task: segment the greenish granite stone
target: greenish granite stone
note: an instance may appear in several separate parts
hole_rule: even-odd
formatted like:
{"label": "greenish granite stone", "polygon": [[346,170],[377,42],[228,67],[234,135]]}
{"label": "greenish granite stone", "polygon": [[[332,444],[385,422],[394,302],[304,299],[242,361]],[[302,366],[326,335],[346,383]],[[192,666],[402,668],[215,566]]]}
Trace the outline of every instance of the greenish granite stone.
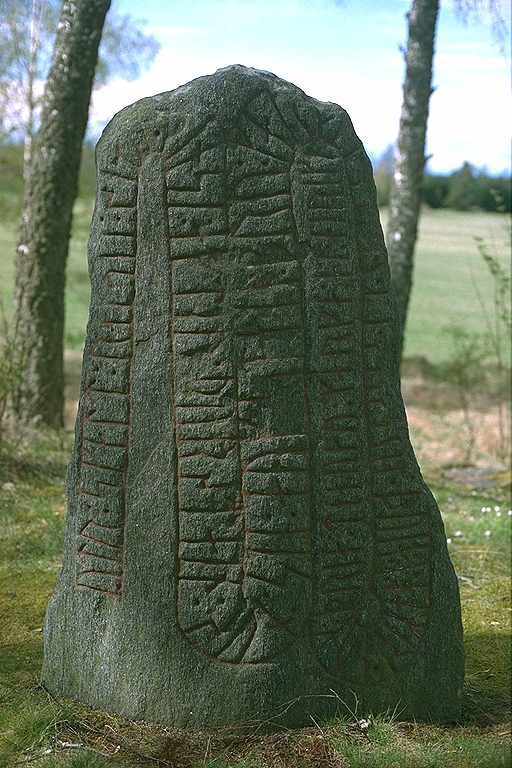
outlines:
{"label": "greenish granite stone", "polygon": [[459,717],[463,676],[463,646],[457,581],[449,559],[440,512],[421,476],[409,440],[399,381],[396,318],[370,163],[345,111],[335,104],[319,102],[271,74],[235,65],[125,108],[108,125],[97,147],[98,188],[89,249],[92,292],[75,446],[68,479],[69,506],[63,571],[47,612],[43,683],[52,693],[135,718],[183,727],[208,727],[267,721],[268,727],[310,724],[309,714],[329,716],[358,697],[360,714],[397,707],[403,717],[449,721]]}

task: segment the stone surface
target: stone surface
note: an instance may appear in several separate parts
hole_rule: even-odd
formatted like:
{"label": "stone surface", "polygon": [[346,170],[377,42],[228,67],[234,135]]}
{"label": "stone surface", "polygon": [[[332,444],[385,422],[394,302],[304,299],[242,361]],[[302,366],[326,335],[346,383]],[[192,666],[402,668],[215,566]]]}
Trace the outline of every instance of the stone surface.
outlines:
{"label": "stone surface", "polygon": [[274,75],[236,66],[130,106],[115,116],[97,146],[98,188],[89,249],[92,295],[74,453],[68,480],[69,505],[63,570],[47,613],[43,682],[52,692],[137,718],[181,726],[206,727],[273,718],[272,725],[309,723],[309,713],[333,714],[340,705],[332,691],[352,706],[357,693],[360,713],[398,707],[403,716],[450,721],[459,715],[463,674],[462,636],[458,590],[437,505],[423,481],[410,444],[399,384],[395,315],[370,163],[344,109],[316,101]]}

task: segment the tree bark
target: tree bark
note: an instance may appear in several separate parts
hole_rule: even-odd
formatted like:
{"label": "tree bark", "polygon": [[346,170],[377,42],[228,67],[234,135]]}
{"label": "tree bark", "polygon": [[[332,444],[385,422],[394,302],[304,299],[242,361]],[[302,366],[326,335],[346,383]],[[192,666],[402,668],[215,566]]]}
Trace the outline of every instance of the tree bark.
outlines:
{"label": "tree bark", "polygon": [[35,116],[35,101],[34,88],[36,77],[37,59],[39,43],[41,18],[41,6],[38,0],[32,0],[30,27],[30,42],[27,66],[27,94],[26,98],[27,118],[24,145],[23,175],[25,186],[28,182],[31,168],[34,136]]}
{"label": "tree bark", "polygon": [[435,36],[440,0],[413,0],[408,17],[408,40],[405,54],[406,68],[397,149],[395,155],[395,168],[390,195],[389,214],[386,236],[392,278],[397,301],[400,326],[400,348],[403,352],[407,316],[413,278],[414,254],[420,211],[420,198],[425,162],[425,146],[430,97],[432,92],[432,76]]}
{"label": "tree bark", "polygon": [[63,364],[65,271],[71,227],[73,205],[76,197],[82,145],[87,124],[91,93],[103,27],[110,0],[63,0],[52,62],[45,88],[40,128],[34,144],[31,172],[25,189],[20,242],[17,250],[16,269],[16,341],[23,365],[23,381],[17,394],[15,405],[19,418],[25,421],[38,418],[45,424],[56,427],[63,425],[64,385]]}

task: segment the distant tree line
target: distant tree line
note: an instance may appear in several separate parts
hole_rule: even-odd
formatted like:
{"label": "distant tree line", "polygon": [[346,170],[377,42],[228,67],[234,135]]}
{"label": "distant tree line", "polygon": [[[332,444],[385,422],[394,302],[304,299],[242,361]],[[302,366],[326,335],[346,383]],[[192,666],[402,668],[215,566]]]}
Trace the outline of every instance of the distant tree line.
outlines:
{"label": "distant tree line", "polygon": [[[491,212],[512,212],[512,189],[510,176],[493,176],[482,170],[477,169],[466,161],[459,169],[449,174],[425,173],[421,187],[421,201],[433,209],[446,208],[460,211],[481,210]],[[389,206],[393,169],[393,152],[389,148],[375,165],[374,173],[379,207]]]}
{"label": "distant tree line", "polygon": [[450,175],[434,174],[426,174],[424,180],[422,188],[422,200],[432,208],[449,208],[461,211],[476,209],[493,212],[512,212],[511,178],[491,176],[484,171],[477,171],[468,163],[464,163],[460,169]]}
{"label": "distant tree line", "polygon": [[[477,169],[467,162],[460,169],[449,174],[429,173],[424,174],[421,194],[423,203],[434,209],[445,208],[463,211],[476,209],[492,212],[512,212],[512,186],[510,176],[494,176]],[[17,214],[21,199],[23,187],[23,148],[21,144],[12,143],[0,146],[0,173],[2,180],[0,187],[0,214],[11,216]],[[392,160],[392,151],[390,148],[374,166],[374,174],[377,190],[379,208],[388,206],[393,169]],[[94,145],[87,141],[83,148],[79,184],[79,197],[84,198],[93,198],[95,193]],[[9,191],[8,199],[3,200],[3,192]]]}

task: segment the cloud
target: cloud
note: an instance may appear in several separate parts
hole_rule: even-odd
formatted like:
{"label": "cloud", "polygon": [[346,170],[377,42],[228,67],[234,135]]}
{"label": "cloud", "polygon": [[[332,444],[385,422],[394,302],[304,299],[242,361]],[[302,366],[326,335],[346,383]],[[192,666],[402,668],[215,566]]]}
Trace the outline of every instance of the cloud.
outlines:
{"label": "cloud", "polygon": [[235,63],[240,63],[271,71],[301,87],[306,93],[322,101],[332,101],[340,104],[349,111],[355,126],[365,144],[383,149],[397,132],[401,96],[399,82],[389,83],[385,79],[373,78],[371,86],[366,76],[345,67],[342,57],[323,65],[308,66],[301,57],[275,55],[258,60],[252,57],[248,60],[241,50],[225,51],[222,57],[205,52],[188,56],[174,52],[162,53],[152,70],[135,82],[119,81],[105,86],[95,93],[91,113],[91,124],[96,127],[102,126],[121,108],[145,96],[172,89],[198,76],[213,72],[220,67]]}
{"label": "cloud", "polygon": [[[396,45],[405,33],[402,15],[406,3],[399,0],[376,10],[377,20],[360,12],[348,0],[340,7],[332,0],[285,0],[281,3],[246,4],[232,1],[222,2],[191,2],[191,14],[182,13],[176,25],[161,23],[150,25],[151,30],[162,42],[162,48],[151,69],[134,82],[115,81],[95,92],[91,109],[91,132],[96,135],[115,112],[141,98],[174,88],[192,79],[233,63],[239,63],[271,71],[301,87],[308,94],[322,100],[338,103],[348,110],[357,131],[370,154],[379,155],[397,136],[402,95],[403,61]],[[445,25],[435,60],[435,81],[437,88],[432,99],[428,135],[428,152],[433,154],[431,168],[448,171],[466,160],[499,172],[509,165],[508,121],[510,116],[507,64],[484,39],[488,34],[487,30],[472,29],[473,40],[460,40],[461,28],[454,24],[455,33]],[[392,8],[395,14],[395,26],[389,22]],[[268,12],[275,7],[276,17]]]}

